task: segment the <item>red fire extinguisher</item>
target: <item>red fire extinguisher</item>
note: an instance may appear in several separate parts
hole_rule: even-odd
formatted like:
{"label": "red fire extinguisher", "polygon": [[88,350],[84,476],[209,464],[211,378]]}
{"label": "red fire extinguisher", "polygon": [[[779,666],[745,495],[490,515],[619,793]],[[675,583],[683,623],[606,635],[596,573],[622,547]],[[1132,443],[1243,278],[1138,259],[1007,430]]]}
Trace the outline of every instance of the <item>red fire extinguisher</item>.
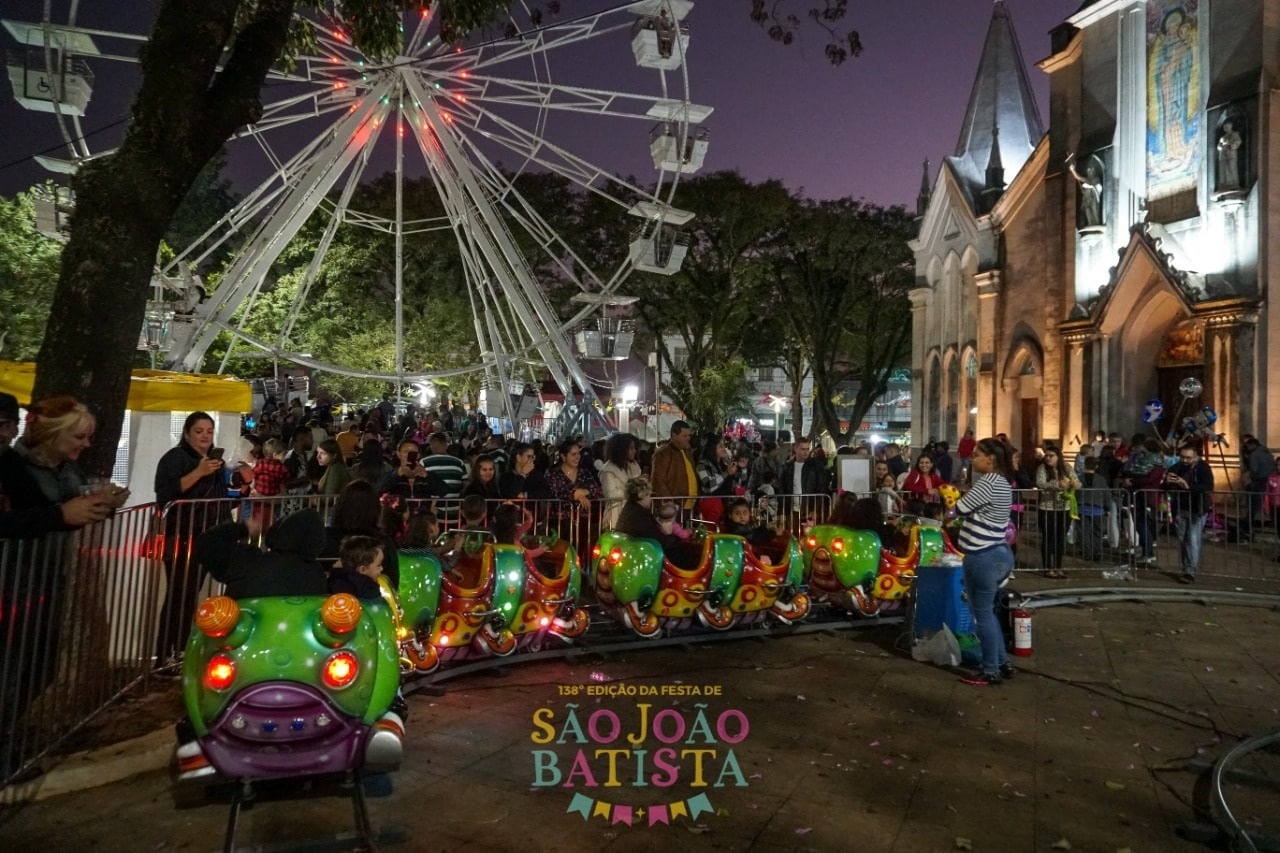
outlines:
{"label": "red fire extinguisher", "polygon": [[1030,656],[1032,652],[1032,610],[1020,607],[1010,612],[1013,626],[1013,654],[1020,656]]}

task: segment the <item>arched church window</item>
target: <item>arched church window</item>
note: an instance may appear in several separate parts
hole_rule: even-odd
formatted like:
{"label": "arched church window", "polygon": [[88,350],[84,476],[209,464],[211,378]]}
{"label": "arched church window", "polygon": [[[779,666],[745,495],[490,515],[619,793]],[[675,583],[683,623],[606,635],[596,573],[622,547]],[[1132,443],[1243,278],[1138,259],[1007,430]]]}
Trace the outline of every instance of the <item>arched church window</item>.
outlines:
{"label": "arched church window", "polygon": [[953,357],[950,362],[948,370],[946,419],[943,428],[938,435],[940,439],[954,442],[958,437],[958,407],[961,393],[960,382],[960,357]]}
{"label": "arched church window", "polygon": [[942,414],[941,388],[942,382],[941,364],[936,357],[931,360],[928,383],[928,430],[931,438],[939,438],[941,434]]}
{"label": "arched church window", "polygon": [[977,401],[977,379],[978,367],[976,356],[970,351],[965,362],[965,372],[967,393],[965,403],[965,415],[964,419],[967,429],[975,428]]}

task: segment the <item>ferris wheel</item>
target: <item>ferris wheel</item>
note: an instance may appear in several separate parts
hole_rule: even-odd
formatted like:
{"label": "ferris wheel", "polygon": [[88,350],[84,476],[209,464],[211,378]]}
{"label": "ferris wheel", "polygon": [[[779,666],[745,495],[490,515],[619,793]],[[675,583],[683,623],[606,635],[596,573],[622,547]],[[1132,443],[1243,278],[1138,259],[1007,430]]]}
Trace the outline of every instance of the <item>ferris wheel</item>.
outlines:
{"label": "ferris wheel", "polygon": [[[595,397],[578,359],[606,356],[620,324],[601,307],[625,302],[619,286],[635,270],[668,275],[678,271],[686,250],[679,228],[693,216],[671,205],[681,178],[700,169],[709,143],[702,124],[712,109],[692,101],[688,61],[690,0],[651,0],[607,4],[607,8],[543,21],[531,7],[517,1],[505,28],[456,47],[442,42],[432,9],[405,18],[403,51],[391,60],[372,60],[355,49],[341,21],[307,18],[317,49],[267,81],[262,118],[228,144],[259,155],[264,176],[214,227],[158,268],[157,286],[169,290],[147,321],[164,340],[166,367],[199,371],[219,335],[230,334],[228,354],[254,352],[323,371],[408,385],[483,370],[486,386],[511,407],[511,391],[545,370],[570,401],[576,391],[589,406]],[[394,238],[395,369],[326,362],[297,350],[292,337],[302,307],[315,293],[326,253],[340,228],[366,228]],[[64,171],[92,156],[80,124],[93,90],[92,65],[131,57],[132,50],[101,50],[100,43],[139,44],[143,37],[80,26],[74,3],[63,21],[50,20],[48,2],[42,23],[2,22],[25,50],[20,69],[10,57],[9,74],[20,103],[54,115],[70,155],[45,164]],[[403,255],[424,234],[444,229],[454,234],[471,308],[478,358],[439,370],[408,370],[404,348]],[[615,265],[603,270],[572,234],[558,232],[517,186],[524,172],[553,172],[631,224]],[[305,225],[322,221],[315,254],[280,327],[268,335],[246,331],[262,294],[271,287],[271,269]],[[443,213],[431,219],[409,219],[401,206],[401,190],[414,175],[428,175]],[[355,209],[356,188],[379,174],[393,174],[396,204],[392,215]],[[193,269],[234,245],[213,293],[195,298]],[[607,153],[637,151],[652,170],[648,179],[620,178]],[[571,311],[559,312],[546,298],[548,268],[560,293],[572,291]]]}

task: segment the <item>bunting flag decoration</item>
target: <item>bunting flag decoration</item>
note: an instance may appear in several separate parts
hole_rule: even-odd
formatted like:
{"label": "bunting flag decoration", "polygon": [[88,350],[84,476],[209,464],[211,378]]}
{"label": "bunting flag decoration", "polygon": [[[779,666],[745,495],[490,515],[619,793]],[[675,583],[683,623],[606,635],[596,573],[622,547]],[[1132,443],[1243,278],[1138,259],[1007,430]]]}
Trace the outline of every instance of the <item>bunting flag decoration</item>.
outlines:
{"label": "bunting flag decoration", "polygon": [[695,820],[704,812],[715,812],[706,794],[700,794],[688,800],[688,804],[690,811],[690,819]]}
{"label": "bunting flag decoration", "polygon": [[589,820],[592,803],[592,799],[580,793],[575,793],[566,813],[580,813],[584,820]]}
{"label": "bunting flag decoration", "polygon": [[676,818],[685,817],[695,820],[704,813],[717,814],[706,794],[700,794],[686,800],[654,805],[647,808],[615,804],[602,800],[597,800],[580,793],[575,793],[565,812],[580,814],[585,821],[598,816],[611,825],[620,823],[630,826],[647,825],[651,827],[659,824],[668,825]]}

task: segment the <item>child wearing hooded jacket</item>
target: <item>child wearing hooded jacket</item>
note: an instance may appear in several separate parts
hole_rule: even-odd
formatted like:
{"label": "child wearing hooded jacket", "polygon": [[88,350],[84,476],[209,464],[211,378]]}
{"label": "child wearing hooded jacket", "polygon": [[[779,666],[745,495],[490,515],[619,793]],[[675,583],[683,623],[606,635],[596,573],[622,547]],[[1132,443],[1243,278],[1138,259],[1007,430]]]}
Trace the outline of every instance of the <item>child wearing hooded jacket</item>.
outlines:
{"label": "child wearing hooded jacket", "polygon": [[218,580],[226,585],[226,595],[236,599],[267,596],[326,595],[328,591],[323,564],[319,560],[324,547],[325,533],[323,520],[315,510],[304,509],[284,517],[266,532],[266,553],[252,544],[262,532],[262,519],[253,515],[242,522],[228,522],[211,528],[198,536],[194,545],[196,560]]}

